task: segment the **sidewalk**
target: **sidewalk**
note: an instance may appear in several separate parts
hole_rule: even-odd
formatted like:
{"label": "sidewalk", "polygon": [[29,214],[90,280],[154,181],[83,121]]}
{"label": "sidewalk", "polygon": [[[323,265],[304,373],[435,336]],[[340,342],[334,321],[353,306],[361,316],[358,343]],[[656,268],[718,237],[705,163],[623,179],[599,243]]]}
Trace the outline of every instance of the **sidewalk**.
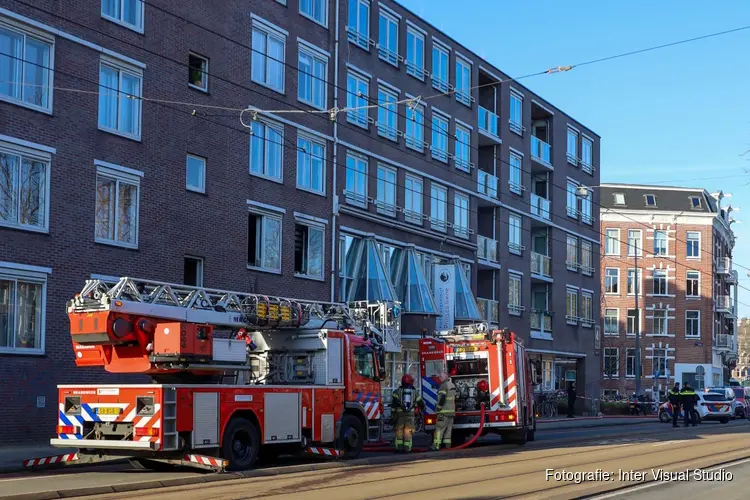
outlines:
{"label": "sidewalk", "polygon": [[0,447],[0,473],[16,472],[22,469],[24,460],[29,459],[60,455],[76,452],[76,449],[72,449],[55,448],[48,445],[38,445],[31,444],[27,445],[16,445],[5,447]]}
{"label": "sidewalk", "polygon": [[537,419],[537,431],[563,429],[580,428],[601,427],[625,425],[645,424],[659,422],[658,418],[655,416],[578,416],[574,418]]}

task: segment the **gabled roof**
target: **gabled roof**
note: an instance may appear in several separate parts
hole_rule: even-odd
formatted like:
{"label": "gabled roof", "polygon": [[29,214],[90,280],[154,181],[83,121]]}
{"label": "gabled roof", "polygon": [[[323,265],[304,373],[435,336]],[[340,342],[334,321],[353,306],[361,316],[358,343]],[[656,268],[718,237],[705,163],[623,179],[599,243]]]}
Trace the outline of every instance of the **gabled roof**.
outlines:
{"label": "gabled roof", "polygon": [[629,184],[604,184],[599,187],[601,208],[617,210],[638,210],[695,213],[719,213],[716,201],[705,189],[697,188],[687,188],[668,186],[656,186]]}

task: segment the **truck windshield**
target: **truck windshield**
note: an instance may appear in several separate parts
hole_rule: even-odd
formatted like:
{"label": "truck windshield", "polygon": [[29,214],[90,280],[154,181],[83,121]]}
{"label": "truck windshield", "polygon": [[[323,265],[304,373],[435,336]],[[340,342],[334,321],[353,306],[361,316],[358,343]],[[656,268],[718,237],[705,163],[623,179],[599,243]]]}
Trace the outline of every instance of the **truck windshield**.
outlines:
{"label": "truck windshield", "polygon": [[449,373],[452,377],[485,375],[488,374],[487,358],[480,358],[478,359],[465,359],[449,360],[447,363]]}
{"label": "truck windshield", "polygon": [[358,346],[354,348],[354,367],[356,372],[360,375],[367,378],[374,378],[375,374],[373,351],[371,348],[364,346]]}

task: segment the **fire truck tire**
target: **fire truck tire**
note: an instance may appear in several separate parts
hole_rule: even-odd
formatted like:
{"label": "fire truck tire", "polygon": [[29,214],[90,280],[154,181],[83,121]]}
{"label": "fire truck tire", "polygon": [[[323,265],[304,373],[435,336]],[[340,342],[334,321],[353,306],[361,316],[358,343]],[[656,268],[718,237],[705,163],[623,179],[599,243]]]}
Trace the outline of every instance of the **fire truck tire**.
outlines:
{"label": "fire truck tire", "polygon": [[229,461],[228,470],[236,471],[243,470],[247,470],[253,467],[258,455],[260,444],[259,433],[255,425],[246,419],[239,417],[234,417],[226,427],[222,441],[222,456]]}
{"label": "fire truck tire", "polygon": [[351,414],[345,414],[342,419],[341,432],[336,444],[339,449],[343,451],[343,459],[356,459],[360,454],[364,445],[365,431],[360,419]]}
{"label": "fire truck tire", "polygon": [[534,420],[533,428],[527,429],[526,434],[526,440],[529,442],[533,442],[535,439],[536,424],[536,420]]}

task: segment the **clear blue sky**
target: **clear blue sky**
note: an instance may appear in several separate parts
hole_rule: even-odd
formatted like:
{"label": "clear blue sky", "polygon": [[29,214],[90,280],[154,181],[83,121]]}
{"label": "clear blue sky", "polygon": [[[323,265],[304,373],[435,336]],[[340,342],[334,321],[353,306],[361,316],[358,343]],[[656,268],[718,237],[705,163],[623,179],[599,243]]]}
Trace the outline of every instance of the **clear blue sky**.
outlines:
{"label": "clear blue sky", "polygon": [[[750,64],[747,57],[750,42],[749,30],[574,69],[565,73],[523,79],[523,84],[601,135],[601,182],[659,183],[703,188],[732,194],[732,198],[724,201],[749,212],[750,178],[750,162],[739,156],[750,148]],[[567,0],[461,0],[398,0],[403,4],[507,73],[516,76],[744,26],[750,24],[750,2],[732,0],[721,2],[661,0],[657,2],[638,0],[626,2]],[[741,285],[750,288],[747,271],[736,264],[750,268],[750,216],[745,222],[732,225],[737,238],[734,254],[735,267],[739,272]],[[750,305],[750,293],[740,289],[739,301]],[[744,316],[750,315],[750,307],[739,305],[739,313]],[[742,221],[743,210],[733,216]]]}

